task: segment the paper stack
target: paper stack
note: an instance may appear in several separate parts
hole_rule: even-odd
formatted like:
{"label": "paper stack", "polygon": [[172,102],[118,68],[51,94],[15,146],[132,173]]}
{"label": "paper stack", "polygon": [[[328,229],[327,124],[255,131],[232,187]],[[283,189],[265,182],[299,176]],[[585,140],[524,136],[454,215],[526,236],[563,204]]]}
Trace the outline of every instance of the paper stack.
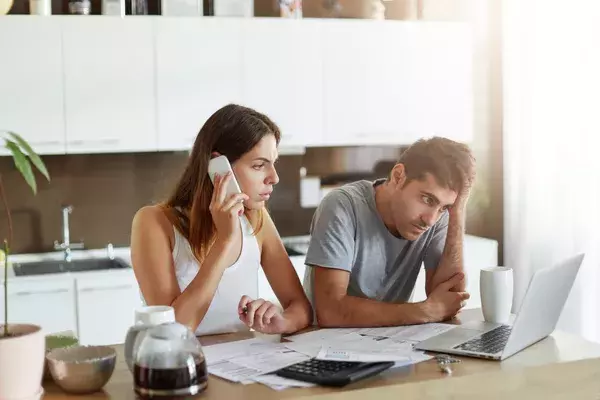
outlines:
{"label": "paper stack", "polygon": [[204,347],[209,373],[230,381],[246,384],[259,382],[279,391],[291,387],[311,387],[313,384],[278,377],[272,373],[282,368],[313,358],[328,360],[366,362],[395,361],[396,367],[414,364],[432,358],[419,351],[414,350],[414,345],[433,336],[454,328],[454,325],[442,324],[426,324],[409,326],[376,328],[322,329],[288,337],[286,342],[279,343],[258,338],[214,345]]}

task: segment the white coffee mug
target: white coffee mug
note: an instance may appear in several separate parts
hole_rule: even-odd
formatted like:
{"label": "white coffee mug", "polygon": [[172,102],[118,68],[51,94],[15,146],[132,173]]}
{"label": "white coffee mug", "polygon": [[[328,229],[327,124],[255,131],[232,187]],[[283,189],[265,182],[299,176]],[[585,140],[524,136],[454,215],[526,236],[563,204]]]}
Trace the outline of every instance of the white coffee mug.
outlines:
{"label": "white coffee mug", "polygon": [[485,321],[496,323],[507,323],[510,319],[513,297],[513,272],[511,268],[507,267],[493,267],[491,268],[485,268],[480,271],[480,291],[482,311]]}

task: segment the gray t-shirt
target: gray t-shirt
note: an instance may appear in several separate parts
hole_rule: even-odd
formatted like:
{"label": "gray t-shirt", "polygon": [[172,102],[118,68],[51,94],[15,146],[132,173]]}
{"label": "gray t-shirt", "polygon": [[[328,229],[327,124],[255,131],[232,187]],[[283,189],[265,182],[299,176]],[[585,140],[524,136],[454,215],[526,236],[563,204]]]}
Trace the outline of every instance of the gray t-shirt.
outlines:
{"label": "gray t-shirt", "polygon": [[304,285],[307,296],[314,306],[313,292],[314,266],[339,269],[351,272],[347,291],[348,295],[388,302],[400,303],[410,300],[422,263],[428,269],[435,269],[439,263],[445,244],[448,222],[448,212],[444,213],[438,221],[415,241],[410,241],[392,235],[385,226],[376,208],[375,197],[375,182],[362,180],[335,189],[325,196],[314,214],[311,226],[311,238],[305,262],[307,266],[304,279]]}

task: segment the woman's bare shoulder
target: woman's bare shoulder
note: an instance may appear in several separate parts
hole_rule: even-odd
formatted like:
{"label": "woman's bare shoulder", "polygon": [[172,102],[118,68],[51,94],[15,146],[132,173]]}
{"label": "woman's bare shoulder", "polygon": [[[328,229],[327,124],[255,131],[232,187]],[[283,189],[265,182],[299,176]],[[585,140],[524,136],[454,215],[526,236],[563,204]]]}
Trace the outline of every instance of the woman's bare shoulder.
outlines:
{"label": "woman's bare shoulder", "polygon": [[[279,235],[272,219],[269,213],[266,209],[263,209],[260,216],[256,215],[256,216],[253,220],[258,222],[262,218],[262,222],[260,228],[256,234],[256,238],[258,242],[261,252],[266,241],[267,245],[280,240]],[[253,222],[253,228],[256,229],[257,227]]]}
{"label": "woman's bare shoulder", "polygon": [[149,229],[154,230],[158,230],[171,238],[173,235],[173,226],[167,215],[169,211],[160,205],[151,205],[149,206],[145,206],[138,210],[135,215],[133,221],[133,227],[138,229],[145,230]]}

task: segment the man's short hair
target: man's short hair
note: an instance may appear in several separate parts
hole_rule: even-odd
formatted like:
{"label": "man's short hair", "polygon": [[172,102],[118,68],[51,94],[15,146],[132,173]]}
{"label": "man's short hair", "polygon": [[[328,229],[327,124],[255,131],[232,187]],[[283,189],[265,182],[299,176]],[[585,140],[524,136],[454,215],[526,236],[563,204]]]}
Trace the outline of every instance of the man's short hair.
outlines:
{"label": "man's short hair", "polygon": [[458,193],[463,186],[465,177],[473,166],[474,158],[469,147],[465,144],[441,137],[431,137],[433,138],[421,139],[414,143],[402,153],[397,163],[403,163],[408,184],[411,180],[420,180],[424,179],[427,172],[432,175],[440,186],[450,189]]}

